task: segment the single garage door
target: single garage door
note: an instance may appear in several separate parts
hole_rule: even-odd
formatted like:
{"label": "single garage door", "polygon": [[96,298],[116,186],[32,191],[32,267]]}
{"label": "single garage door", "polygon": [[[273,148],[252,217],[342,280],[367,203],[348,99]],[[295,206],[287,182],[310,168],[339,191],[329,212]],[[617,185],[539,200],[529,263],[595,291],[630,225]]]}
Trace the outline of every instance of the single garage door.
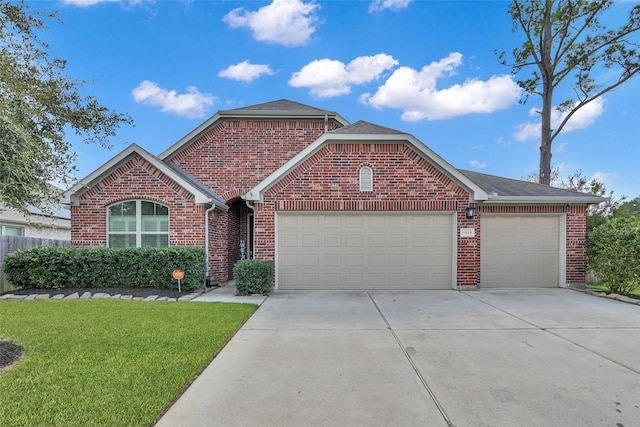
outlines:
{"label": "single garage door", "polygon": [[277,213],[277,276],[279,289],[452,289],[453,222],[453,214],[395,213],[370,212],[366,213]]}
{"label": "single garage door", "polygon": [[539,215],[492,215],[484,214],[481,218],[481,287],[559,287],[560,240],[561,217],[556,215],[549,216]]}

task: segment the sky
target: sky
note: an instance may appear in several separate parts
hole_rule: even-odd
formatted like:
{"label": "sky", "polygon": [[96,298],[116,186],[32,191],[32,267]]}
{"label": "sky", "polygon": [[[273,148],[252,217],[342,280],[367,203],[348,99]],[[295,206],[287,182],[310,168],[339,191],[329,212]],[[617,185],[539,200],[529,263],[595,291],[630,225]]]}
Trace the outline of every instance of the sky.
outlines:
{"label": "sky", "polygon": [[[57,10],[61,24],[52,20],[40,36],[49,43],[51,56],[68,60],[66,73],[77,80],[91,81],[80,90],[108,107],[133,118],[136,127],[122,126],[111,150],[85,144],[70,133],[67,137],[76,151],[77,178],[83,178],[133,142],[157,156],[217,112],[281,99],[287,99],[338,113],[351,123],[363,120],[411,134],[457,168],[517,179],[539,171],[539,97],[533,96],[524,104],[515,78],[527,78],[527,71],[513,78],[510,68],[499,63],[496,52],[509,52],[522,45],[523,35],[513,29],[507,1],[362,0],[350,1],[267,0],[263,1],[142,0],[27,0],[31,9],[49,12]],[[553,143],[553,161],[563,179],[581,169],[583,175],[604,182],[616,197],[640,195],[640,76],[580,110]],[[603,21],[620,26],[636,1],[617,1]],[[606,71],[598,77],[609,83]],[[567,88],[559,88],[558,95],[566,95]]]}

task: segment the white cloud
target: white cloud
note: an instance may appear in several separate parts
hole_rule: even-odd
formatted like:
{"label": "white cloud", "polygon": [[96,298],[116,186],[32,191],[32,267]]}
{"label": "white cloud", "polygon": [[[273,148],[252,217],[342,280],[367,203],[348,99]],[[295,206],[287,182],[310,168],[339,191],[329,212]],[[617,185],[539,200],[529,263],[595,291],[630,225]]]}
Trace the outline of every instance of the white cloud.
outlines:
{"label": "white cloud", "polygon": [[565,153],[568,143],[566,142],[559,142],[561,143],[554,144],[554,153],[557,154]]}
{"label": "white cloud", "polygon": [[476,160],[473,160],[468,163],[471,165],[471,166],[482,169],[487,167],[489,165],[486,163],[482,163]]}
{"label": "white cloud", "polygon": [[363,84],[375,80],[385,71],[394,68],[399,63],[392,56],[385,54],[379,54],[372,56],[359,56],[346,65],[340,61],[327,58],[313,61],[303,67],[300,71],[293,73],[289,82],[290,86],[298,88],[302,87],[309,88],[312,95],[317,98],[328,98],[348,94],[351,90],[351,85]]}
{"label": "white cloud", "polygon": [[[570,132],[574,130],[586,128],[595,122],[595,121],[604,111],[605,100],[600,97],[582,107],[572,116],[564,127],[562,132]],[[539,121],[522,123],[516,127],[516,131],[513,136],[518,141],[523,141],[531,139],[540,139],[541,125]],[[563,119],[568,115],[569,111],[561,112],[554,108],[551,114],[551,125],[552,129],[558,126]],[[530,116],[539,116],[539,108],[532,108],[529,113]]]}
{"label": "white cloud", "polygon": [[211,107],[216,99],[213,95],[206,93],[202,93],[195,87],[191,86],[187,88],[187,93],[179,94],[174,90],[168,90],[161,88],[154,82],[145,80],[137,87],[132,90],[132,94],[136,102],[154,106],[161,107],[161,111],[189,118],[196,118],[203,117],[207,111],[207,107]]}
{"label": "white cloud", "polygon": [[613,183],[614,179],[617,175],[616,173],[602,172],[597,172],[592,175],[591,180],[595,180],[602,183],[607,187],[611,187]]}
{"label": "white cloud", "polygon": [[252,64],[247,60],[230,66],[218,73],[218,76],[249,83],[262,75],[273,75],[274,73],[268,65],[256,64]]}
{"label": "white cloud", "polygon": [[406,9],[412,0],[375,0],[370,4],[369,11],[370,13],[384,10],[388,9],[396,11]]}
{"label": "white cloud", "polygon": [[522,91],[509,75],[495,76],[486,81],[468,79],[462,84],[456,84],[444,89],[437,89],[437,83],[440,78],[454,75],[462,63],[462,54],[455,52],[440,60],[425,66],[419,71],[406,67],[399,67],[373,95],[365,94],[361,97],[360,101],[375,108],[387,107],[403,109],[402,119],[407,121],[434,120],[475,113],[487,113],[506,108],[516,102],[520,97]]}
{"label": "white cloud", "polygon": [[247,27],[251,29],[256,40],[271,42],[287,46],[298,46],[306,44],[316,29],[315,24],[318,19],[315,13],[321,6],[312,2],[306,3],[300,0],[273,0],[272,3],[255,11],[250,11],[243,8],[234,9],[222,19],[232,28]]}

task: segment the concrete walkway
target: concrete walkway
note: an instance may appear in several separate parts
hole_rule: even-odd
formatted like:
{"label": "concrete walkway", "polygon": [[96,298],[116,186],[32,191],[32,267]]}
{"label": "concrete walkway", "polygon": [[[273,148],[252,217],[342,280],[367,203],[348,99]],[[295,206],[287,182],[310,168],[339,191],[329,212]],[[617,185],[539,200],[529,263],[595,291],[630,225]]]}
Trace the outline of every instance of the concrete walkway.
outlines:
{"label": "concrete walkway", "polygon": [[268,299],[160,421],[157,426],[516,426],[640,426],[640,307],[563,289],[525,290],[362,292],[277,292]]}
{"label": "concrete walkway", "polygon": [[261,305],[268,297],[262,295],[252,296],[236,296],[237,292],[234,281],[230,281],[220,287],[213,288],[204,293],[201,294],[190,300],[196,302],[223,302],[246,303]]}

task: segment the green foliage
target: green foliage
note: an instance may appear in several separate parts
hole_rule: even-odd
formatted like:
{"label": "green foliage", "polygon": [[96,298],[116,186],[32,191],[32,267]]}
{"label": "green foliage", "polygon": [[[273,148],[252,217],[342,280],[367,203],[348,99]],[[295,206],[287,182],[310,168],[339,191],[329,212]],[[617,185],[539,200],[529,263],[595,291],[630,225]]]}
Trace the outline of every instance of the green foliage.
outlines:
{"label": "green foliage", "polygon": [[0,300],[0,336],[24,347],[26,358],[0,374],[0,426],[88,427],[93,426],[150,426],[210,362],[213,358],[257,308],[254,304],[145,302],[107,299],[31,301]]}
{"label": "green foliage", "polygon": [[640,219],[640,196],[638,196],[631,200],[621,203],[621,204],[614,214],[614,217],[635,217]]}
{"label": "green foliage", "polygon": [[187,291],[201,287],[204,282],[206,270],[205,252],[203,248],[185,247],[153,248],[129,248],[117,249],[100,247],[88,248],[76,248],[45,246],[16,251],[6,256],[4,270],[8,279],[14,286],[23,288],[114,287],[149,287],[177,289],[178,285],[171,273],[176,269],[184,270],[185,276],[181,283],[181,289]]}
{"label": "green foliage", "polygon": [[245,260],[237,262],[234,268],[234,278],[238,295],[261,294],[269,294],[271,291],[271,286],[274,268],[273,262],[257,260]]}
{"label": "green foliage", "polygon": [[117,113],[100,104],[94,97],[80,95],[80,89],[87,84],[65,75],[66,60],[49,57],[49,47],[39,36],[40,31],[47,28],[45,20],[56,20],[56,13],[47,14],[32,11],[23,3],[0,1],[0,130],[0,204],[25,212],[28,205],[36,206],[45,210],[59,199],[59,193],[48,184],[54,180],[68,187],[76,170],[73,164],[76,155],[64,132],[69,129],[88,143],[99,143],[105,147],[109,147],[109,138],[116,135],[116,130],[123,124],[134,124],[128,115]]}
{"label": "green foliage", "polygon": [[640,219],[632,217],[625,218],[615,218],[594,229],[589,236],[587,251],[589,268],[599,277],[611,292],[629,294],[640,287]]}

